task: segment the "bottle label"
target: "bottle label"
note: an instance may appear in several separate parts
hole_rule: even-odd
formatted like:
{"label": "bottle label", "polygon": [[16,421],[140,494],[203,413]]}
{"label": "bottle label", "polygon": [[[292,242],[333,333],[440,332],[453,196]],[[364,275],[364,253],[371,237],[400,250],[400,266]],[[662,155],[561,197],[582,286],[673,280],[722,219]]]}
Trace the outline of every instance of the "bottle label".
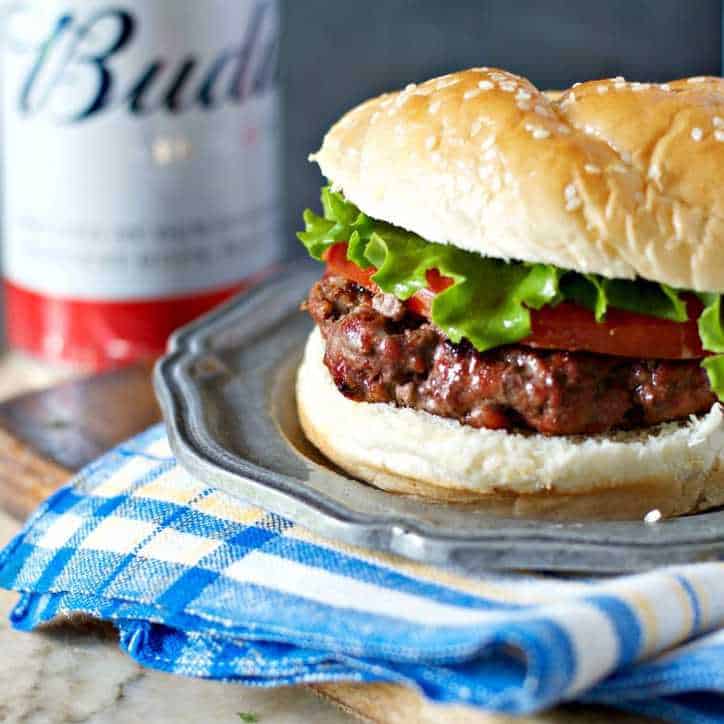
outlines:
{"label": "bottle label", "polygon": [[4,148],[4,275],[15,285],[50,296],[86,300],[132,300],[170,297],[227,287],[271,264],[280,254],[280,207],[278,193],[278,99],[276,71],[279,20],[277,3],[269,0],[33,0],[15,5],[7,20],[3,96],[6,142]]}

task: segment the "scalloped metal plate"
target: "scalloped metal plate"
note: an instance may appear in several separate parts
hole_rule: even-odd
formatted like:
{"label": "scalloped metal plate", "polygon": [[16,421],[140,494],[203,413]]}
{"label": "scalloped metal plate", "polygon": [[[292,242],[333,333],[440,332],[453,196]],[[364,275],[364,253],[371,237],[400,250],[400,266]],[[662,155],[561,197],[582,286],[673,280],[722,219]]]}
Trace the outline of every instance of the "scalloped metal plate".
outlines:
{"label": "scalloped metal plate", "polygon": [[488,570],[526,569],[596,573],[639,571],[655,566],[724,559],[724,510],[649,524],[642,521],[600,522],[552,522],[503,517],[467,506],[441,505],[386,493],[344,475],[325,459],[303,438],[296,416],[293,379],[311,323],[298,306],[320,271],[302,264],[175,333],[166,356],[157,363],[154,380],[172,447],[180,463],[196,476],[237,497],[290,518],[324,536],[434,564],[450,566],[473,576]]}

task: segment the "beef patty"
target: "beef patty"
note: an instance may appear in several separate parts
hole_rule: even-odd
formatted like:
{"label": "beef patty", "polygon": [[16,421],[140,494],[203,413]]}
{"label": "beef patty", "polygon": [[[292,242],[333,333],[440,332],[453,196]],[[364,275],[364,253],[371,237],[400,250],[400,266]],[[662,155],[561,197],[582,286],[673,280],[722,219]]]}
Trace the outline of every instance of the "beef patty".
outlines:
{"label": "beef patty", "polygon": [[375,294],[340,276],[326,276],[313,286],[305,306],[321,330],[326,342],[325,362],[339,391],[355,401],[391,403],[458,420],[473,427],[531,429],[548,435],[587,434],[652,425],[707,411],[716,399],[709,386],[707,375],[696,360],[680,361],[626,358],[579,352],[541,350],[515,344],[480,353],[467,342],[455,344],[427,320],[407,312],[405,306],[391,295]]}

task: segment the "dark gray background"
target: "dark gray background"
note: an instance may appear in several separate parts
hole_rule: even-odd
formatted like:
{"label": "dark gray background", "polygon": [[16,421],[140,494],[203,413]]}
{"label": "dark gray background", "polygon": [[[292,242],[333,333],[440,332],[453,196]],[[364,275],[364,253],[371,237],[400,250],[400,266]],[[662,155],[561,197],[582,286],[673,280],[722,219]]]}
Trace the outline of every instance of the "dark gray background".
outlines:
{"label": "dark gray background", "polygon": [[296,250],[292,232],[299,228],[302,208],[316,204],[322,179],[316,166],[307,162],[307,155],[318,148],[325,130],[347,109],[371,95],[453,70],[478,65],[499,66],[527,76],[541,88],[565,87],[578,80],[622,74],[633,80],[662,81],[685,75],[721,73],[722,45],[722,1],[718,0],[469,0],[434,1],[430,0],[283,0],[281,74],[285,98],[283,183],[290,249]]}

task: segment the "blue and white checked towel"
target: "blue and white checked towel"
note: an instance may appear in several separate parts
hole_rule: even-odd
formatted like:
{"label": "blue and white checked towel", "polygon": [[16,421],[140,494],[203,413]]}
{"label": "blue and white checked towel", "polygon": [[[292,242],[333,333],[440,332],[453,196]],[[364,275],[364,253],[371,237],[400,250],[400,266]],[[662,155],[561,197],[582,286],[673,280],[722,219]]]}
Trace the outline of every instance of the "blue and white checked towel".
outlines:
{"label": "blue and white checked towel", "polygon": [[491,575],[477,582],[419,564],[325,540],[283,518],[239,502],[194,479],[175,463],[162,428],[156,427],[98,460],[45,503],[0,557],[0,585],[23,594],[11,616],[15,627],[28,630],[63,613],[82,612],[117,623],[122,647],[142,664],[169,672],[265,686],[343,680],[400,682],[415,686],[434,701],[461,703],[503,712],[532,712],[569,699],[604,703],[677,721],[724,722],[724,563],[709,563],[617,579],[582,581],[530,575]]}

